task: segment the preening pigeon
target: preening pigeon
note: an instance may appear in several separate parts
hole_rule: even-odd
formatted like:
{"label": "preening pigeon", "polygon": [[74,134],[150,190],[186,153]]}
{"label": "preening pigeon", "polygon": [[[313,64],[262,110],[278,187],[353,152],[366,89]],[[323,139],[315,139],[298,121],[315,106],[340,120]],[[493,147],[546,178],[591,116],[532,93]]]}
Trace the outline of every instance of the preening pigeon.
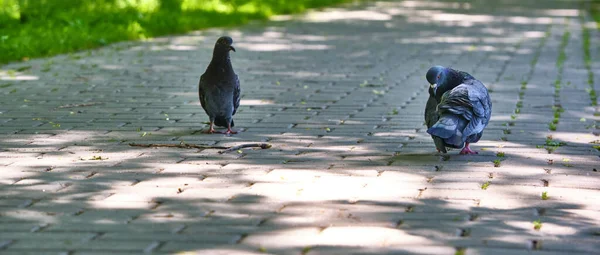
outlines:
{"label": "preening pigeon", "polygon": [[230,129],[235,125],[232,117],[236,112],[240,104],[240,86],[238,78],[233,69],[230,59],[230,51],[236,51],[232,45],[233,41],[230,37],[224,36],[218,39],[215,45],[212,59],[205,72],[200,78],[199,85],[199,97],[202,107],[209,117],[210,127],[205,133],[211,133],[218,132],[214,130],[213,124],[222,127],[227,127],[225,134],[235,134],[238,133]]}
{"label": "preening pigeon", "polygon": [[427,132],[431,135],[438,151],[446,153],[446,147],[457,148],[463,148],[459,154],[478,154],[469,148],[469,143],[476,143],[481,137],[491,117],[492,104],[487,89],[484,84],[476,79],[468,73],[440,66],[434,66],[429,69],[426,75],[427,81],[431,84],[429,90],[430,96],[427,103],[425,111],[425,120],[428,128]]}

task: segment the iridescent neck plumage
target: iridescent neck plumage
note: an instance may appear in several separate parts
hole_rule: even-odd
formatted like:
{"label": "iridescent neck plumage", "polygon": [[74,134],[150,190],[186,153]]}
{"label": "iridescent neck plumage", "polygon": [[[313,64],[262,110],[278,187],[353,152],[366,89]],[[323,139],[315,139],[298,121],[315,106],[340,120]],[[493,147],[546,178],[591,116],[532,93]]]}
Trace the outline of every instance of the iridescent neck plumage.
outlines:
{"label": "iridescent neck plumage", "polygon": [[216,48],[215,50],[212,59],[208,67],[210,69],[222,69],[225,71],[232,70],[232,66],[229,52],[219,52]]}

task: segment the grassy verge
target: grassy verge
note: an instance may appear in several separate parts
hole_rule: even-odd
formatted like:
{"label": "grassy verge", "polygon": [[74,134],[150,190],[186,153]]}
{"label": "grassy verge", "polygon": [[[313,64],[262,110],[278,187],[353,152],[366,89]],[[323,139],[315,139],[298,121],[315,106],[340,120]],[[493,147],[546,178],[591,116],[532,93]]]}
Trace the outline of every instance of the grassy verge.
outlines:
{"label": "grassy verge", "polygon": [[351,1],[349,0],[186,0],[79,0],[75,1],[55,0],[0,0],[0,64],[12,61],[52,55],[97,47],[119,41],[140,39],[170,34],[176,34],[205,28],[230,26],[243,24],[251,20],[263,20],[275,14],[286,14],[302,12],[308,8],[316,8]]}
{"label": "grassy verge", "polygon": [[591,6],[591,10],[590,11],[597,24],[597,28],[599,28],[600,30],[600,0],[592,0]]}

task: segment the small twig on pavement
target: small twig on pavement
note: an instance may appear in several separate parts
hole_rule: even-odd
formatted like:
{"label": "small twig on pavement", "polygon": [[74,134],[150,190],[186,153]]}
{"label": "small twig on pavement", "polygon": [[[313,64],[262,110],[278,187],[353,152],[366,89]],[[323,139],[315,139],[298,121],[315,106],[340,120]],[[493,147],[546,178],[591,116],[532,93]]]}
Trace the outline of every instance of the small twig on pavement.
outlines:
{"label": "small twig on pavement", "polygon": [[129,143],[130,146],[137,147],[170,147],[174,148],[195,149],[223,149],[223,151],[218,152],[221,154],[233,151],[236,151],[243,148],[255,147],[259,147],[262,149],[267,149],[273,146],[270,144],[264,143],[260,143],[244,144],[230,147],[222,146],[200,145],[184,143],[176,144],[147,144]]}
{"label": "small twig on pavement", "polygon": [[236,151],[243,148],[254,147],[259,147],[262,149],[268,149],[272,147],[272,145],[271,144],[263,143],[254,143],[252,144],[244,144],[236,146],[231,147],[219,152],[221,154],[229,152]]}
{"label": "small twig on pavement", "polygon": [[90,102],[92,103],[73,104],[69,104],[56,107],[56,109],[71,108],[80,107],[84,107],[98,105],[99,105],[104,103],[95,102]]}

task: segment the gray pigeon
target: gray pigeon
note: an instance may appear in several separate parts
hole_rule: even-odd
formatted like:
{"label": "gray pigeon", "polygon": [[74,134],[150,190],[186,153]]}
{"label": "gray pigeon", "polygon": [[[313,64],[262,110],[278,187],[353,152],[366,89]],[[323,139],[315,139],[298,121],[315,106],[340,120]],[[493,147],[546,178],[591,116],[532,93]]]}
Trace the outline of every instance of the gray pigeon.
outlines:
{"label": "gray pigeon", "polygon": [[233,69],[230,59],[230,51],[236,51],[232,45],[233,41],[230,37],[224,36],[218,39],[215,45],[212,59],[205,72],[200,78],[199,85],[199,97],[202,107],[209,117],[210,127],[205,133],[221,133],[214,130],[213,124],[222,127],[227,127],[225,134],[235,134],[238,133],[230,129],[235,125],[232,117],[236,112],[240,104],[240,86],[238,78]]}
{"label": "gray pigeon", "polygon": [[492,104],[487,89],[484,84],[476,79],[468,73],[440,66],[434,66],[427,71],[426,78],[431,85],[429,89],[430,98],[427,103],[425,111],[425,120],[428,128],[427,132],[431,135],[438,151],[446,153],[446,147],[457,148],[463,148],[459,154],[478,154],[469,148],[470,143],[476,143],[481,137],[485,128],[488,124],[491,117]]}

